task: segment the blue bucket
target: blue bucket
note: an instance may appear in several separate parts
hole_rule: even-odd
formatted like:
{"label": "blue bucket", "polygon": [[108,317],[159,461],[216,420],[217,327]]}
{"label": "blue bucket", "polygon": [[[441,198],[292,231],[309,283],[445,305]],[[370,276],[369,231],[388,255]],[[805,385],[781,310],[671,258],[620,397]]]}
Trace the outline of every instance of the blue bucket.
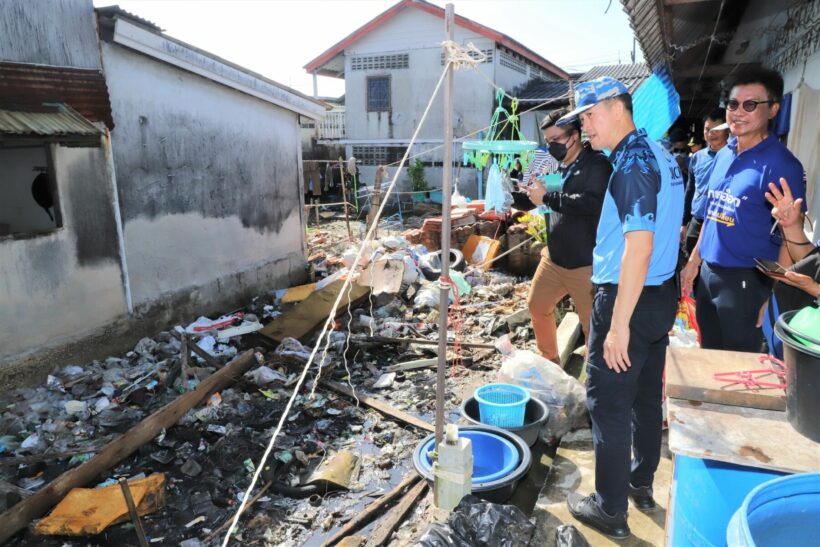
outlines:
{"label": "blue bucket", "polygon": [[[473,486],[497,480],[509,475],[518,465],[520,461],[518,450],[512,442],[501,436],[490,432],[471,430],[459,431],[459,436],[470,439],[472,445],[473,461],[473,467],[472,482]],[[431,453],[434,448],[435,441],[434,436],[423,445],[421,451],[422,457],[420,462],[422,469],[431,472],[432,468]]]}
{"label": "blue bucket", "polygon": [[524,423],[526,406],[531,397],[528,390],[522,387],[510,384],[494,383],[479,387],[475,392],[474,396],[479,405],[480,423],[497,427],[506,428],[521,427]]}
{"label": "blue bucket", "polygon": [[788,545],[816,545],[820,534],[820,473],[806,473],[783,477],[766,482],[753,489],[746,497],[741,506],[731,519],[726,534],[727,544],[731,546],[758,547],[778,547]]}

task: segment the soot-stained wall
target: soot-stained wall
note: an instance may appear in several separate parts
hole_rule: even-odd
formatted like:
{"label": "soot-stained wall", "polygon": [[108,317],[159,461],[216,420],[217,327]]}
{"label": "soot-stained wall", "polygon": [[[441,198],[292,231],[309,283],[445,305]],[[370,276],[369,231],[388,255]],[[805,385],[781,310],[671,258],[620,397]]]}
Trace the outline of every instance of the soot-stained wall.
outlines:
{"label": "soot-stained wall", "polygon": [[299,172],[300,150],[297,114],[115,44],[103,42],[101,47],[116,128],[112,138],[132,295],[136,306],[149,307],[171,295],[195,292],[197,300],[212,302],[263,288],[253,285],[284,285],[303,274],[303,264]]}

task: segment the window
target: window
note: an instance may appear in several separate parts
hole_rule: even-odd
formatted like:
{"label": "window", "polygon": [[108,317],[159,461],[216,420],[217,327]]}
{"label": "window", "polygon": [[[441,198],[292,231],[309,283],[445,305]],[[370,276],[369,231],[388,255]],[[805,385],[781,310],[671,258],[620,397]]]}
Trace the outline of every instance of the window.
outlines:
{"label": "window", "polygon": [[[485,49],[480,51],[485,55],[485,59],[482,63],[493,63],[493,49]],[[478,59],[479,55],[473,51],[469,51],[468,53],[470,57],[474,59]],[[445,60],[445,54],[441,52],[440,58],[440,62],[441,66],[444,66]]]}
{"label": "window", "polygon": [[367,77],[367,112],[378,112],[389,111],[391,108],[391,99],[390,86],[391,80],[389,76]]}
{"label": "window", "polygon": [[46,232],[62,226],[62,219],[60,214],[49,145],[45,144],[14,145],[7,142],[0,144],[0,227],[0,236]]}
{"label": "window", "polygon": [[501,51],[500,59],[499,61],[500,65],[504,66],[525,75],[527,74],[527,65],[520,57],[511,52],[505,51]]}
{"label": "window", "polygon": [[353,155],[361,165],[369,165],[373,166],[380,165],[384,165],[399,162],[406,151],[406,147],[398,146],[353,146]]}
{"label": "window", "polygon": [[402,54],[383,55],[361,56],[356,56],[351,59],[351,70],[355,71],[362,70],[378,70],[401,69],[409,69],[409,54],[406,53]]}

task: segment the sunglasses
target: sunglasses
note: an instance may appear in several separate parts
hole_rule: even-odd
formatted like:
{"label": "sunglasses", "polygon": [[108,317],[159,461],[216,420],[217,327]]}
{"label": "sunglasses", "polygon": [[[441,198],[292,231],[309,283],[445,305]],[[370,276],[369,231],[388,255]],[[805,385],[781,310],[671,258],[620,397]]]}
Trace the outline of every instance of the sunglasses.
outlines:
{"label": "sunglasses", "polygon": [[734,99],[732,99],[726,102],[726,109],[730,111],[736,111],[741,104],[743,108],[746,112],[754,112],[759,104],[765,104],[770,105],[775,103],[778,101],[770,100],[766,101],[746,100],[741,103]]}

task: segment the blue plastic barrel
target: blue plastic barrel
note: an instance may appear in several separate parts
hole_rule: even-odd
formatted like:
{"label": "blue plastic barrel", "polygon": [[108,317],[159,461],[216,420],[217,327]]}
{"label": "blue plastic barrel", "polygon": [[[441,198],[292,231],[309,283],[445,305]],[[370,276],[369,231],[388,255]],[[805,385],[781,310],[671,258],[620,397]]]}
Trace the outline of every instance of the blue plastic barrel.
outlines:
{"label": "blue plastic barrel", "polygon": [[675,457],[669,523],[667,531],[667,545],[674,547],[683,546],[706,547],[724,547],[726,543],[726,530],[732,515],[741,505],[747,494],[754,488],[760,484],[784,475],[784,473],[675,454]]}
{"label": "blue plastic barrel", "polygon": [[752,490],[732,518],[727,528],[726,537],[727,544],[731,546],[756,547],[768,547],[816,545],[820,542],[820,473],[806,473],[783,477],[765,482]]}

